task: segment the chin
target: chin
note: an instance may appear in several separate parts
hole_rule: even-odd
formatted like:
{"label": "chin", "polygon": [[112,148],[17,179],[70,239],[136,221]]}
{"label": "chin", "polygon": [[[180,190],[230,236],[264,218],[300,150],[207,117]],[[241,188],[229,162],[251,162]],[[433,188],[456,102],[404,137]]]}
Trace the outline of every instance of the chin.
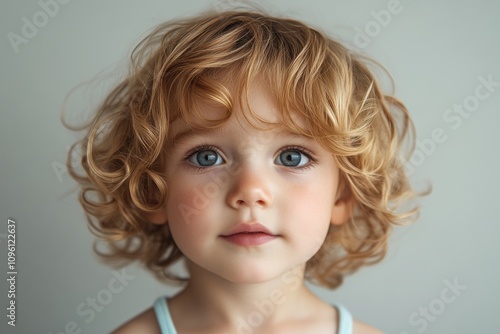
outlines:
{"label": "chin", "polygon": [[226,268],[221,272],[218,273],[220,276],[229,281],[236,284],[255,284],[264,283],[280,277],[284,273],[276,271],[276,268],[256,268],[256,266],[241,266],[238,268],[234,267],[230,268]]}

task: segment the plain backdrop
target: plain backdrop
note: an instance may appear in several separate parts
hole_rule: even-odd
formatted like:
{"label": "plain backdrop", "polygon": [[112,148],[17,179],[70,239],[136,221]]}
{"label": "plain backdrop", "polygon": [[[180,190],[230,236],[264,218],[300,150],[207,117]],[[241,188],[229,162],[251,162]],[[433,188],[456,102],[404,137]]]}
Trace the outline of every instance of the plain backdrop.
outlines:
{"label": "plain backdrop", "polygon": [[[389,255],[380,264],[360,270],[335,291],[313,288],[325,301],[342,303],[359,319],[390,333],[494,333],[498,324],[500,232],[499,194],[500,176],[500,19],[500,1],[489,0],[473,1],[380,0],[338,1],[271,0],[259,2],[272,13],[297,18],[321,28],[353,49],[373,57],[387,67],[396,81],[395,95],[405,102],[415,120],[419,141],[418,152],[413,159],[411,180],[417,188],[432,184],[433,193],[421,201],[422,211],[420,220],[410,227],[398,228],[391,239]],[[62,167],[68,146],[78,137],[63,127],[60,121],[60,112],[66,95],[77,88],[67,103],[69,119],[76,122],[86,119],[82,116],[97,104],[107,88],[123,73],[131,50],[150,28],[161,22],[175,17],[194,14],[211,7],[224,7],[222,2],[157,0],[61,1],[57,7],[49,0],[3,1],[0,7],[0,85],[1,107],[0,130],[0,226],[1,272],[0,277],[1,333],[105,333],[151,305],[157,296],[174,294],[175,289],[157,281],[137,264],[117,272],[99,263],[92,252],[93,237],[89,232],[81,209],[76,199],[75,184]],[[17,327],[6,325],[7,285],[7,221],[10,217],[17,223]],[[120,273],[129,276],[119,284],[112,279]],[[19,44],[12,42],[15,35],[26,40]],[[93,299],[97,300],[95,309],[90,306]]]}

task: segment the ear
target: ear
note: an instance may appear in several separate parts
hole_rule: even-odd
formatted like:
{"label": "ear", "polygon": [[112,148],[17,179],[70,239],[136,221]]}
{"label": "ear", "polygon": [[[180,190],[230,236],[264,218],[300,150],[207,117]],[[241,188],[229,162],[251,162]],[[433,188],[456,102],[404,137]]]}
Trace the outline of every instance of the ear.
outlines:
{"label": "ear", "polygon": [[341,225],[347,222],[351,216],[353,212],[355,205],[355,201],[353,196],[349,189],[345,185],[344,187],[340,186],[338,191],[336,200],[332,209],[331,224],[334,225]]}
{"label": "ear", "polygon": [[149,221],[150,222],[154,224],[161,225],[166,224],[168,221],[166,211],[167,210],[163,207],[158,210],[148,214],[147,217]]}

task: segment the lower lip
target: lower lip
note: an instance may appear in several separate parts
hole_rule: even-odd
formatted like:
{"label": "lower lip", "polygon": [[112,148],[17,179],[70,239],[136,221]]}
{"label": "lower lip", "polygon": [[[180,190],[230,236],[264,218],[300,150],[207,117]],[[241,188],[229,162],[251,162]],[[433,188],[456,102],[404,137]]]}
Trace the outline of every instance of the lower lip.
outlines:
{"label": "lower lip", "polygon": [[241,246],[255,246],[263,244],[271,241],[277,238],[277,236],[264,233],[238,233],[232,235],[226,236],[222,236],[223,239],[227,241],[235,244]]}

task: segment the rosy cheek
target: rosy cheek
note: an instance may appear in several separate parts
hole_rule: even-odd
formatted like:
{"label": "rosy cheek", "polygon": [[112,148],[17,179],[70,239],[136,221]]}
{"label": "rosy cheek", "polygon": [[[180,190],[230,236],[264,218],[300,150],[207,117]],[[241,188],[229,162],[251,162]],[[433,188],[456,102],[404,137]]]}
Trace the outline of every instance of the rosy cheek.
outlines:
{"label": "rosy cheek", "polygon": [[291,188],[286,192],[288,195],[288,207],[292,210],[301,212],[307,215],[316,214],[316,215],[320,212],[325,210],[325,205],[330,199],[333,201],[331,189],[325,186],[326,182],[319,182],[316,180],[310,180],[307,182]]}
{"label": "rosy cheek", "polygon": [[171,223],[178,225],[181,224],[190,225],[198,220],[200,213],[200,206],[196,201],[196,193],[192,190],[193,188],[188,186],[180,191],[173,190],[170,195],[170,199],[168,205],[168,210]]}
{"label": "rosy cheek", "polygon": [[183,177],[181,183],[176,183],[171,185],[171,189],[170,198],[167,206],[169,222],[172,226],[171,229],[176,231],[180,234],[194,234],[198,235],[208,229],[210,224],[206,223],[212,220],[214,212],[212,202],[215,201],[203,192],[203,187],[204,183],[194,182],[192,177]]}
{"label": "rosy cheek", "polygon": [[[292,189],[286,194],[289,194],[285,211],[287,215],[290,215],[287,220],[296,222],[297,224],[296,229],[302,230],[303,235],[315,235],[317,231],[322,231],[327,229],[329,224],[334,199],[332,189],[324,186],[325,185],[318,186],[311,183],[310,186],[304,187],[303,186]],[[313,224],[304,224],[304,221],[309,222],[316,222]]]}

